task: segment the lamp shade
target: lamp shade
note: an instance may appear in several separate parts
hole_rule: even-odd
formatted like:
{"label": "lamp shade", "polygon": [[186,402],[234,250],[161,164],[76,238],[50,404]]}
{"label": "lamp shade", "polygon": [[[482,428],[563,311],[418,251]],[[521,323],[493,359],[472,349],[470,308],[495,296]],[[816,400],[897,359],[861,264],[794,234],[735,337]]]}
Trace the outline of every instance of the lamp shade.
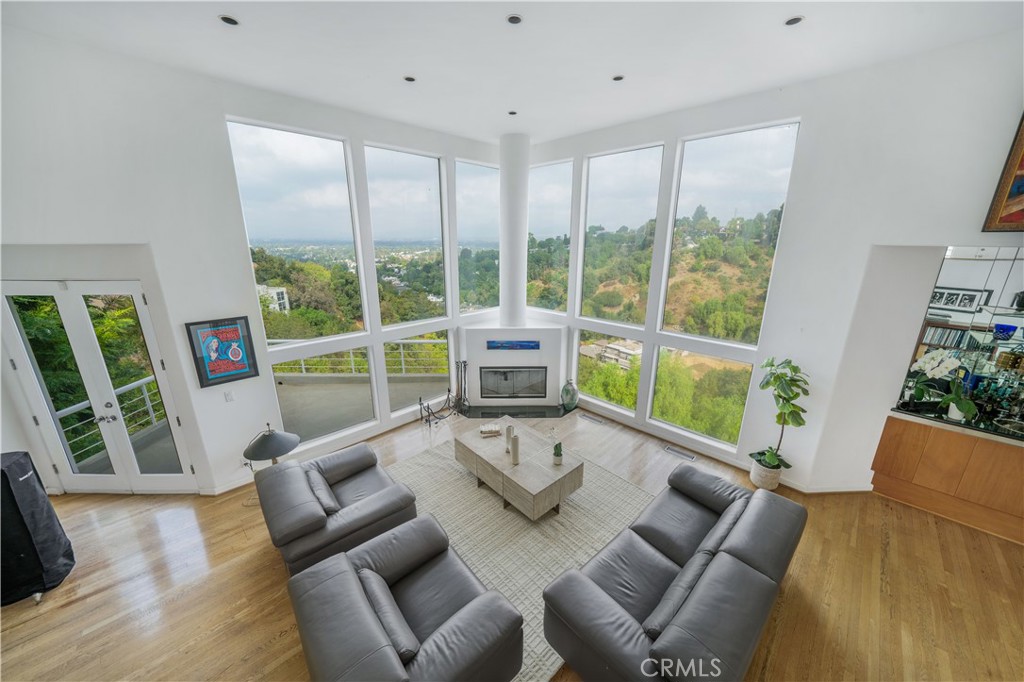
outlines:
{"label": "lamp shade", "polygon": [[256,436],[244,450],[243,455],[246,459],[257,461],[271,460],[284,455],[292,451],[300,443],[300,437],[292,433],[274,430],[268,426],[267,430]]}

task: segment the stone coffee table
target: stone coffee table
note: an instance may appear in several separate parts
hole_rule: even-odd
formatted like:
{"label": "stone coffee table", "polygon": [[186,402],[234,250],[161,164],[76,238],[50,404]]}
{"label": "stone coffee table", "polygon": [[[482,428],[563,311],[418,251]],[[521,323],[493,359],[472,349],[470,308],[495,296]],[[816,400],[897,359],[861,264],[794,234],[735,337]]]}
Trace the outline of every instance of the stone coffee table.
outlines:
{"label": "stone coffee table", "polygon": [[[584,465],[582,460],[563,447],[563,464],[553,465],[552,456],[555,441],[523,423],[507,416],[496,420],[478,419],[462,419],[453,426],[456,460],[476,476],[478,486],[485,484],[504,498],[504,507],[513,506],[534,522],[552,509],[559,514],[561,502],[582,486]],[[506,453],[505,427],[512,424],[520,440],[520,464],[512,466],[511,455]],[[500,425],[502,432],[499,437],[483,438],[479,432],[480,426],[492,423]]]}

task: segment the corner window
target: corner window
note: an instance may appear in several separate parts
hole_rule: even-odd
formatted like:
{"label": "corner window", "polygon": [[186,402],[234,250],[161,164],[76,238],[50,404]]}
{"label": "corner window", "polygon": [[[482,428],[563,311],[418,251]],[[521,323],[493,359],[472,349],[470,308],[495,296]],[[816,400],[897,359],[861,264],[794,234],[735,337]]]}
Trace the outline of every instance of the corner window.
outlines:
{"label": "corner window", "polygon": [[572,161],[531,168],[529,179],[528,211],[529,217],[529,237],[527,259],[527,305],[536,307],[565,312],[567,299],[571,225]]}
{"label": "corner window", "polygon": [[499,306],[499,169],[470,163],[456,162],[456,222],[458,234],[458,263],[460,311],[464,313]]}

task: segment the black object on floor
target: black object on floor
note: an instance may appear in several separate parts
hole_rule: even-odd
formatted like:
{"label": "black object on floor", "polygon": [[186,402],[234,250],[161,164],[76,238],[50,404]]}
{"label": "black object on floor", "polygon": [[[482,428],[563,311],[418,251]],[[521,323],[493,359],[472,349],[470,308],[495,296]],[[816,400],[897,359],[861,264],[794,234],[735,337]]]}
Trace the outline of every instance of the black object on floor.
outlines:
{"label": "black object on floor", "polygon": [[7,605],[59,586],[75,565],[74,555],[71,543],[64,531],[27,452],[2,453],[2,475],[0,479],[0,536],[3,540],[0,553],[0,605]]}

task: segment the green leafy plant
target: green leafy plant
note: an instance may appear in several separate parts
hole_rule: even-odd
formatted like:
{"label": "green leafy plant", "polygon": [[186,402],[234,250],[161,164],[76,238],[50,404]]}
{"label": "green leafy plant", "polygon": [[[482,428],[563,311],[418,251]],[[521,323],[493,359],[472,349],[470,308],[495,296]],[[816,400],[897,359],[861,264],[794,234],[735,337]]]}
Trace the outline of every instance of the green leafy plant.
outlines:
{"label": "green leafy plant", "polygon": [[771,391],[777,407],[776,423],[780,425],[780,436],[776,446],[748,455],[763,466],[770,469],[791,468],[790,464],[779,454],[786,426],[799,427],[806,423],[804,417],[806,410],[795,402],[800,398],[809,395],[807,375],[788,358],[776,363],[774,356],[762,362],[761,367],[767,370],[759,385],[759,389]]}
{"label": "green leafy plant", "polygon": [[563,443],[559,442],[554,445],[554,457],[562,457],[562,444]]}
{"label": "green leafy plant", "polygon": [[967,420],[973,419],[978,414],[978,409],[974,402],[968,398],[965,392],[963,381],[959,379],[953,379],[950,383],[950,393],[943,397],[939,404],[939,408],[944,408],[952,404],[962,413]]}

